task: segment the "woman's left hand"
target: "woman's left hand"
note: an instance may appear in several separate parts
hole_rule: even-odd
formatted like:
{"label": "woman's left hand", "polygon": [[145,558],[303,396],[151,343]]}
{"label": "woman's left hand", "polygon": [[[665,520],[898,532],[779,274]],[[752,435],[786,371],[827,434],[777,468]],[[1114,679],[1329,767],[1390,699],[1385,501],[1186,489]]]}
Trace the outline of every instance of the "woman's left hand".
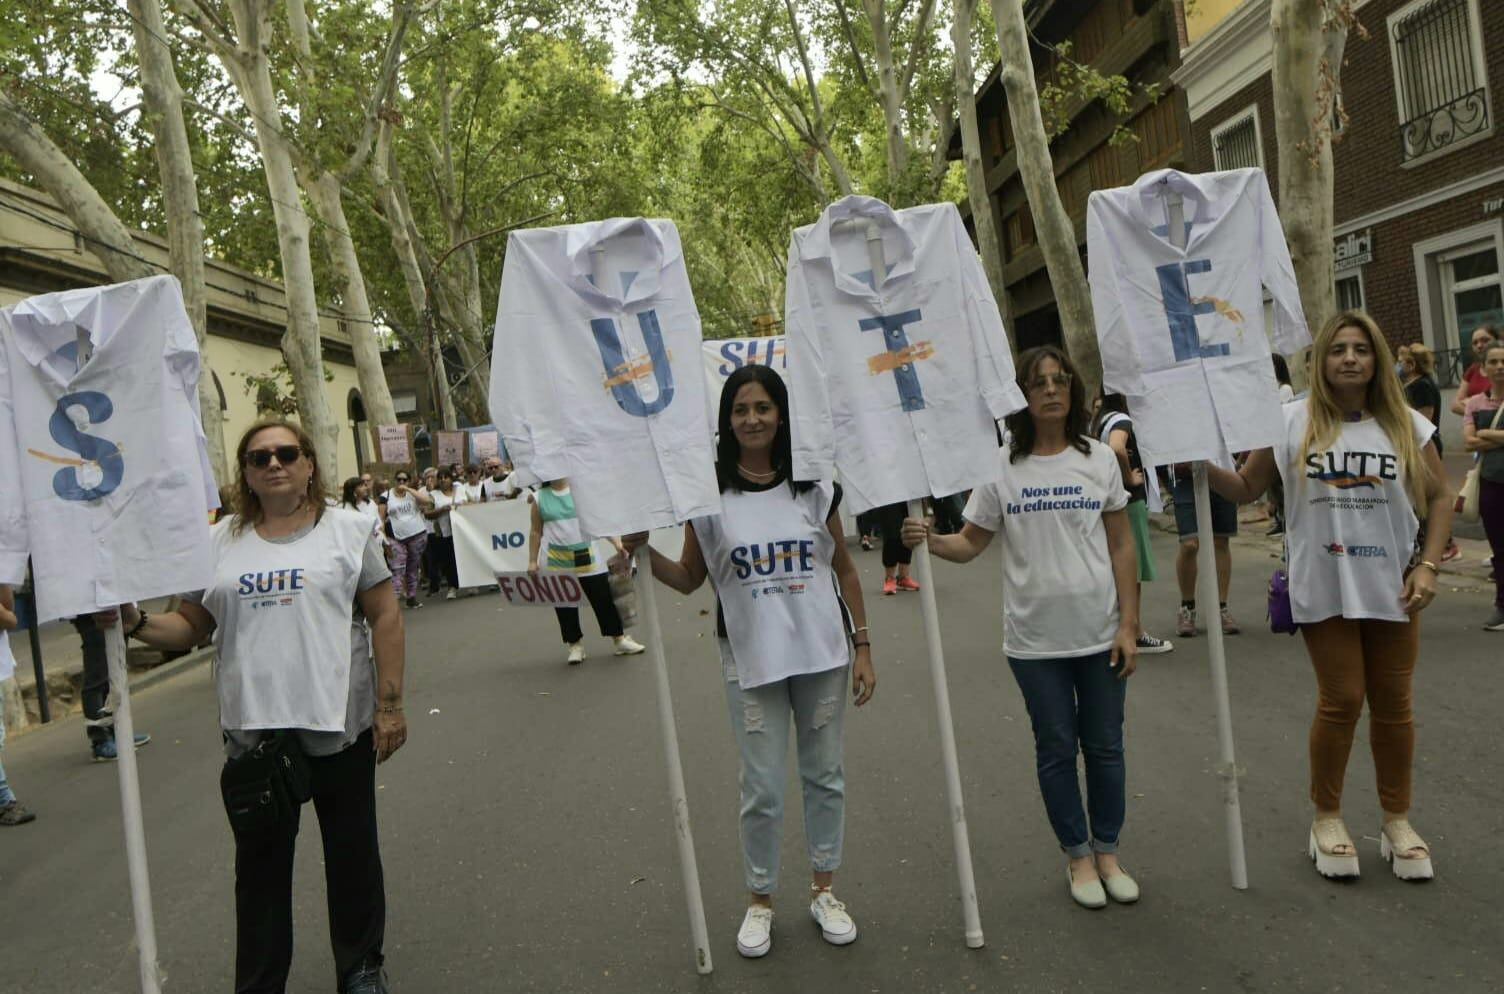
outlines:
{"label": "woman's left hand", "polygon": [[860,707],[871,699],[875,690],[876,680],[874,668],[872,663],[870,646],[861,646],[856,649],[852,670],[852,691],[855,706]]}
{"label": "woman's left hand", "polygon": [[1137,631],[1120,627],[1115,635],[1110,652],[1110,666],[1118,670],[1118,679],[1126,679],[1136,671],[1137,643]]}
{"label": "woman's left hand", "polygon": [[374,715],[373,730],[373,738],[378,764],[383,763],[405,744],[407,737],[407,727],[403,710],[384,711],[379,704]]}
{"label": "woman's left hand", "polygon": [[1418,566],[1411,570],[1406,578],[1402,595],[1402,607],[1407,614],[1414,615],[1428,606],[1436,597],[1437,575],[1430,567]]}

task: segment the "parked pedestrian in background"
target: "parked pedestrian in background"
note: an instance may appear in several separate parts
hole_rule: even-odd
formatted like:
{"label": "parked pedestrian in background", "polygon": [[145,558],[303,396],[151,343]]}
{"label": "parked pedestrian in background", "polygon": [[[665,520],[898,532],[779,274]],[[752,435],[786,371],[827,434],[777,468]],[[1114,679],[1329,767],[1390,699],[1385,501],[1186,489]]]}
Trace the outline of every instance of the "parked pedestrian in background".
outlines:
{"label": "parked pedestrian in background", "polygon": [[[190,596],[175,612],[145,616],[132,605],[121,606],[120,619],[132,636],[161,649],[189,648],[212,632],[219,657],[214,671],[221,725],[229,764],[252,752],[275,735],[287,736],[306,757],[313,803],[319,819],[337,989],[346,994],[385,994],[387,987],[382,969],[386,903],[376,819],[375,767],[401,748],[408,736],[403,712],[404,628],[380,546],[363,515],[327,505],[311,438],[296,424],[263,421],[247,430],[236,448],[237,514],[214,528],[214,574],[208,589]],[[232,822],[235,840],[236,990],[247,994],[280,994],[285,988],[293,951],[292,879],[301,806],[294,804],[286,817],[254,829]],[[254,585],[253,596],[246,596],[247,576]]]}
{"label": "parked pedestrian in background", "polygon": [[[11,588],[7,585],[0,584],[0,682],[12,678],[15,668],[15,662],[9,645],[8,632],[17,626],[18,619],[14,609],[14,596]],[[21,803],[8,781],[4,767],[0,764],[0,826],[15,826],[35,821],[36,815]],[[5,729],[3,708],[0,708],[0,752],[4,751]]]}
{"label": "parked pedestrian in background", "polygon": [[1504,426],[1499,413],[1504,400],[1504,341],[1495,341],[1485,352],[1483,367],[1490,384],[1490,390],[1472,395],[1466,403],[1463,426],[1465,450],[1477,454],[1479,461],[1479,506],[1485,533],[1491,549],[1493,573],[1496,590],[1494,611],[1483,627],[1489,631],[1504,631],[1504,576],[1499,569],[1504,563]]}
{"label": "parked pedestrian in background", "polygon": [[456,500],[460,503],[481,503],[484,499],[481,471],[481,467],[473,463],[465,467],[464,478],[457,489]]}
{"label": "parked pedestrian in background", "polygon": [[[1103,393],[1091,431],[1092,435],[1108,447],[1115,456],[1129,496],[1125,511],[1133,537],[1137,558],[1137,578],[1140,585],[1157,579],[1149,530],[1148,503],[1150,478],[1146,473],[1136,441],[1133,424],[1127,408],[1126,399],[1120,394]],[[1174,650],[1173,642],[1139,631],[1136,648],[1140,654],[1161,654]],[[1159,501],[1157,483],[1155,501]]]}
{"label": "parked pedestrian in background", "polygon": [[432,503],[426,494],[410,488],[410,474],[406,471],[397,471],[393,488],[383,494],[379,503],[391,554],[392,585],[399,599],[404,599],[409,609],[422,606],[417,599],[420,563],[428,541],[428,531],[423,513]]}
{"label": "parked pedestrian in background", "polygon": [[[1450,528],[1453,503],[1432,438],[1436,427],[1405,402],[1385,337],[1366,313],[1348,310],[1326,322],[1312,345],[1315,369],[1308,400],[1284,407],[1285,433],[1278,446],[1253,452],[1238,473],[1209,465],[1209,483],[1225,497],[1245,503],[1263,492],[1276,471],[1286,477],[1290,607],[1309,653],[1318,686],[1318,703],[1310,734],[1311,796],[1315,811],[1307,848],[1320,874],[1334,878],[1359,876],[1358,852],[1342,817],[1343,783],[1356,727],[1366,698],[1370,714],[1369,736],[1382,811],[1381,853],[1401,879],[1429,879],[1433,874],[1430,848],[1409,824],[1414,746],[1412,679],[1418,653],[1419,614],[1436,596],[1439,559]],[[1429,521],[1424,547],[1417,552],[1418,512]]]}
{"label": "parked pedestrian in background", "polygon": [[378,505],[370,496],[370,488],[364,477],[351,477],[343,483],[340,506],[365,515],[372,520],[374,532],[384,539]]}
{"label": "parked pedestrian in background", "polygon": [[900,502],[876,508],[882,539],[882,562],[885,573],[881,592],[885,595],[893,595],[900,591],[918,591],[921,585],[910,576],[912,552],[902,541],[902,525],[907,512],[907,503]]}
{"label": "parked pedestrian in background", "polygon": [[[1179,539],[1176,561],[1176,573],[1181,601],[1177,614],[1176,632],[1179,636],[1189,638],[1198,634],[1198,609],[1196,593],[1199,570],[1199,538],[1194,484],[1190,464],[1183,463],[1173,466],[1173,496],[1175,517]],[[1237,506],[1216,493],[1210,493],[1210,507],[1218,597],[1218,616],[1224,635],[1236,635],[1242,631],[1227,607],[1231,575],[1230,539],[1238,530]]]}
{"label": "parked pedestrian in background", "polygon": [[[111,687],[105,636],[94,616],[79,616],[71,621],[80,638],[82,659],[82,673],[80,693],[84,716],[84,725],[92,757],[96,763],[118,760],[118,749],[115,735],[114,716],[110,704]],[[140,748],[151,741],[150,733],[138,732],[133,736],[136,747]]]}
{"label": "parked pedestrian in background", "polygon": [[[1127,508],[1129,500],[1115,452],[1091,437],[1084,387],[1061,349],[1045,345],[1020,355],[1016,372],[1028,406],[1006,418],[1009,442],[998,481],[976,488],[965,510],[966,524],[958,535],[940,536],[919,519],[906,519],[902,536],[909,547],[925,541],[934,554],[959,564],[973,560],[1002,533],[1004,652],[1030,714],[1035,742],[1037,778],[1050,824],[1068,859],[1068,888],[1073,900],[1087,908],[1137,901],[1140,887],[1119,863],[1118,850],[1127,807],[1123,733],[1126,680],[1136,670],[1139,635],[1137,554]],[[1077,755],[1084,757],[1088,804],[1082,808]],[[1074,494],[1067,500],[1051,500],[1063,488]]]}
{"label": "parked pedestrian in background", "polygon": [[433,506],[424,513],[434,527],[429,539],[433,571],[430,575],[428,590],[431,597],[439,593],[441,578],[447,585],[446,599],[455,599],[458,595],[459,584],[453,539],[451,514],[456,502],[456,485],[448,469],[438,471],[436,480],[428,491]]}
{"label": "parked pedestrian in background", "polygon": [[[1401,382],[1407,403],[1439,429],[1442,406],[1441,393],[1434,379],[1435,353],[1423,344],[1417,343],[1402,347],[1400,363],[1402,371]],[[1438,430],[1435,436],[1438,452],[1442,451],[1442,440]]]}
{"label": "parked pedestrian in background", "polygon": [[[535,576],[540,571],[574,574],[591,606],[601,634],[612,639],[614,655],[636,655],[645,651],[645,647],[626,633],[611,592],[607,565],[596,552],[593,542],[584,538],[576,514],[573,496],[567,480],[560,479],[549,482],[527,498],[531,506],[531,524],[529,542],[529,572]],[[567,647],[567,662],[574,666],[587,658],[577,607],[559,607],[555,609],[562,639]],[[620,538],[612,538],[612,543],[619,553],[623,548]]]}
{"label": "parked pedestrian in background", "polygon": [[1472,353],[1472,360],[1463,372],[1462,380],[1449,407],[1455,415],[1465,416],[1465,403],[1471,396],[1487,392],[1491,389],[1490,381],[1483,371],[1484,358],[1489,347],[1496,341],[1500,340],[1500,331],[1489,325],[1481,325],[1471,332],[1469,340]]}
{"label": "parked pedestrian in background", "polygon": [[[685,526],[682,555],[675,561],[650,548],[652,573],[659,581],[688,596],[710,578],[717,595],[717,641],[730,719],[739,751],[740,835],[749,903],[737,935],[737,949],[743,957],[758,958],[770,952],[774,894],[778,885],[789,732],[793,728],[804,806],[803,822],[812,874],[809,911],[828,943],[845,946],[857,939],[857,928],[845,905],[832,894],[833,879],[843,860],[845,796],[843,729],[847,686],[858,708],[869,700],[876,686],[859,575],[847,549],[838,511],[841,490],[829,481],[792,481],[787,389],[780,376],[768,366],[751,364],[734,371],[723,386],[719,404],[716,470],[722,498],[722,514],[694,519]],[[648,541],[645,533],[625,539],[631,550]]]}

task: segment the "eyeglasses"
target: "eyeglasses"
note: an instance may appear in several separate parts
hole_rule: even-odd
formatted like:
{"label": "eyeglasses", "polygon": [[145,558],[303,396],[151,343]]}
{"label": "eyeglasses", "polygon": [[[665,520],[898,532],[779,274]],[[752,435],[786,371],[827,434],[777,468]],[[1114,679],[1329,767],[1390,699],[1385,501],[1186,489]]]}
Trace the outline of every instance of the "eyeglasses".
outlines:
{"label": "eyeglasses", "polygon": [[296,463],[302,455],[300,447],[296,445],[284,445],[266,449],[259,449],[247,451],[244,458],[245,464],[258,469],[266,469],[274,456],[283,467]]}
{"label": "eyeglasses", "polygon": [[1072,378],[1071,374],[1063,372],[1059,372],[1034,378],[1027,385],[1028,392],[1041,392],[1052,385],[1062,390],[1067,390],[1071,384]]}
{"label": "eyeglasses", "polygon": [[400,475],[395,478],[397,483],[404,483],[409,482],[409,477],[405,475]]}

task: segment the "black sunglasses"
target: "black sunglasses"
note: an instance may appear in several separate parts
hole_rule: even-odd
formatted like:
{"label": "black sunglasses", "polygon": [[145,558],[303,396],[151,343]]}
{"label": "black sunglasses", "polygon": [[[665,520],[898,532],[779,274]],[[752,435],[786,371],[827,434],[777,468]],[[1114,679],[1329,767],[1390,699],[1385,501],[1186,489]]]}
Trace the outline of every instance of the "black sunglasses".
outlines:
{"label": "black sunglasses", "polygon": [[405,475],[400,475],[396,477],[396,483],[404,483],[408,482],[410,478]]}
{"label": "black sunglasses", "polygon": [[258,469],[266,469],[269,465],[274,455],[281,466],[289,466],[297,462],[303,453],[298,445],[283,445],[267,449],[259,449],[246,452],[244,460],[245,464]]}

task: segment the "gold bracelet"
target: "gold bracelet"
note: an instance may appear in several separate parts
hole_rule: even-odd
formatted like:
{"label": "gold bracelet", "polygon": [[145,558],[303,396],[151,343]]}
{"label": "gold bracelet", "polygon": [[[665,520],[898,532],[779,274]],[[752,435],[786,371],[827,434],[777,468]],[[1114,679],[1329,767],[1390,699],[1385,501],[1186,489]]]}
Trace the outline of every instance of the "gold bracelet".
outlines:
{"label": "gold bracelet", "polygon": [[381,705],[376,709],[381,713],[394,713],[401,712],[405,709],[400,705]]}
{"label": "gold bracelet", "polygon": [[1417,563],[1417,567],[1425,567],[1430,569],[1433,573],[1433,575],[1439,576],[1439,567],[1434,563],[1428,560],[1423,560]]}

